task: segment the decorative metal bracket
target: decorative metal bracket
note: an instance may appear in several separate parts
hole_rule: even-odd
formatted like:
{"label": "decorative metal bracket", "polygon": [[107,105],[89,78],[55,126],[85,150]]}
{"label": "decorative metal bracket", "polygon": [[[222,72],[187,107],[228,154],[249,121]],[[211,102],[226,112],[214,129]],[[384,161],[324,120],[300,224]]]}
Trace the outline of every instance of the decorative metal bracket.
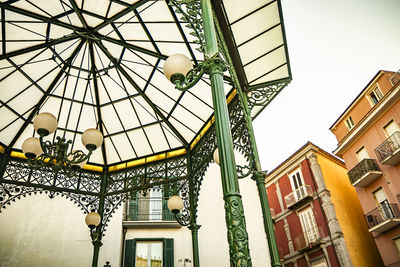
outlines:
{"label": "decorative metal bracket", "polygon": [[174,75],[171,76],[171,81],[175,84],[175,88],[181,91],[186,91],[193,87],[202,77],[204,73],[208,74],[217,71],[222,73],[227,70],[227,66],[218,52],[211,57],[207,58],[196,67],[189,71],[185,77],[174,77]]}

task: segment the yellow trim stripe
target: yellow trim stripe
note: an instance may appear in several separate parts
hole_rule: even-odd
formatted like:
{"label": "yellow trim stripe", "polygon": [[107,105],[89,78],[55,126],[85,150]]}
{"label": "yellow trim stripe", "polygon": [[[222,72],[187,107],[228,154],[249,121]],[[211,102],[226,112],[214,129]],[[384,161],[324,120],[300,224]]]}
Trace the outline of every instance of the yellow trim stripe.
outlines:
{"label": "yellow trim stripe", "polygon": [[[168,152],[150,156],[144,158],[138,159],[124,163],[114,165],[109,167],[107,171],[112,172],[136,166],[143,165],[143,164],[158,161],[164,159],[182,155],[187,153],[186,149],[182,148],[184,149],[179,149]],[[195,145],[199,142],[204,135],[213,124],[215,121],[215,116],[212,116],[210,120],[203,126],[203,128],[190,145],[190,149],[193,149]],[[98,166],[89,164],[86,164],[82,169],[98,172],[103,172],[103,167]],[[26,159],[25,155],[21,152],[13,151],[11,153],[11,157],[18,158]],[[227,99],[228,105],[233,99],[237,93],[236,89],[234,89]],[[0,145],[0,153],[4,153],[6,148]]]}

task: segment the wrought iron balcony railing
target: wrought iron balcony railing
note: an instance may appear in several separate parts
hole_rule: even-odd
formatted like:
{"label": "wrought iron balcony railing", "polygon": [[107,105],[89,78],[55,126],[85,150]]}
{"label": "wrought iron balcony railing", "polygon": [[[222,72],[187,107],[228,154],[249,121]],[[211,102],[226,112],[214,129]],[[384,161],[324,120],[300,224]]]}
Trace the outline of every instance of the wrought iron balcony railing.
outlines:
{"label": "wrought iron balcony railing", "polygon": [[312,199],[312,188],[308,185],[303,185],[291,193],[284,197],[287,208],[295,208],[299,206]]}
{"label": "wrought iron balcony railing", "polygon": [[168,198],[154,197],[138,197],[132,199],[128,201],[127,205],[128,205],[127,211],[125,217],[125,221],[143,221],[147,222],[166,221],[175,221],[174,215],[170,211],[167,206]]}
{"label": "wrought iron balcony railing", "polygon": [[377,178],[382,175],[382,173],[375,159],[364,159],[360,162],[348,172],[348,174],[350,181],[353,186],[361,186],[361,187],[369,185],[372,182]]}
{"label": "wrought iron balcony railing", "polygon": [[384,202],[376,208],[365,215],[368,225],[370,232],[374,231],[378,232],[382,232],[386,231],[399,224],[400,224],[400,212],[397,204],[392,203]]}
{"label": "wrought iron balcony railing", "polygon": [[388,138],[380,145],[375,149],[375,152],[379,160],[382,164],[395,165],[400,162],[400,131],[397,131]]}

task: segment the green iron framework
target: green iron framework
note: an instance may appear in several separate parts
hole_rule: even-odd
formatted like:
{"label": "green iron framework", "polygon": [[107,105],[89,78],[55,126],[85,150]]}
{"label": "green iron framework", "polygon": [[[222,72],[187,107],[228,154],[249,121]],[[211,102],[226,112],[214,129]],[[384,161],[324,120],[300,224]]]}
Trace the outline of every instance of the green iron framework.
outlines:
{"label": "green iron framework", "polygon": [[[13,61],[12,57],[42,49],[50,49],[54,54],[54,60],[58,62],[60,70],[47,90],[42,89],[37,81],[31,80],[34,86],[40,88],[44,93],[38,104],[29,113],[20,131],[0,155],[0,211],[18,199],[34,194],[47,194],[51,199],[55,196],[63,196],[77,204],[85,213],[95,210],[100,214],[102,221],[95,231],[93,266],[97,266],[98,254],[109,220],[118,207],[138,192],[145,194],[151,189],[156,188],[180,194],[184,201],[184,208],[179,216],[179,222],[189,227],[192,232],[192,239],[194,266],[199,266],[199,259],[197,238],[200,227],[197,223],[197,204],[203,178],[212,159],[213,153],[218,145],[218,135],[231,135],[233,148],[245,157],[247,165],[234,167],[235,176],[242,178],[250,177],[257,182],[264,219],[264,225],[269,245],[272,266],[280,266],[267,197],[252,126],[252,121],[291,80],[290,69],[288,77],[250,86],[243,69],[240,56],[234,48],[235,43],[221,15],[223,11],[221,1],[210,2],[206,1],[170,1],[168,9],[174,15],[175,23],[184,22],[196,38],[191,42],[184,38],[184,43],[188,47],[193,43],[199,46],[198,50],[203,54],[215,48],[229,75],[222,76],[225,83],[231,86],[231,99],[228,105],[230,133],[218,131],[210,116],[207,122],[212,125],[198,132],[195,137],[202,136],[193,146],[173,127],[168,119],[172,113],[165,115],[147,96],[139,87],[132,77],[132,72],[128,72],[123,60],[125,51],[133,50],[158,58],[152,72],[153,77],[161,60],[165,60],[167,56],[162,54],[141,20],[137,8],[149,1],[140,1],[132,5],[113,0],[127,7],[109,19],[97,16],[104,21],[95,27],[89,27],[83,15],[96,16],[75,5],[75,1],[70,1],[70,10],[66,11],[63,16],[74,13],[82,23],[83,29],[61,21],[56,18],[51,19],[14,6],[9,3],[0,3],[2,13],[3,53],[0,60],[6,60],[25,76],[29,76]],[[14,146],[24,127],[28,126],[34,116],[55,88],[63,75],[73,70],[86,73],[88,80],[93,78],[94,98],[98,99],[99,83],[113,68],[130,84],[136,88],[138,93],[156,113],[157,118],[170,128],[175,136],[180,140],[186,153],[176,156],[113,171],[106,157],[105,146],[101,146],[104,164],[103,172],[80,170],[76,176],[68,177],[60,173],[55,173],[49,168],[37,170],[30,168],[26,160],[10,156]],[[4,12],[7,10],[48,23],[48,29],[53,25],[70,29],[74,32],[54,40],[47,38],[47,42],[13,52],[6,53]],[[111,25],[118,34],[118,28],[113,24],[116,20],[132,11],[138,17],[156,52],[128,43],[121,35],[119,40],[99,32],[104,26]],[[247,232],[243,238],[238,234],[227,233],[230,246],[231,266],[252,266],[247,246]],[[227,222],[244,222],[243,210],[239,195],[228,195],[225,206],[227,210]],[[76,40],[76,45],[71,55],[66,59],[52,47],[56,44],[70,41]],[[92,68],[86,70],[74,65],[74,57],[83,49],[87,51]],[[122,52],[119,58],[113,56],[102,42],[112,43],[122,47]],[[109,60],[109,65],[103,64],[101,69],[96,69],[95,59],[100,52]],[[99,128],[104,132],[100,106],[92,106],[96,110]],[[211,62],[210,70],[219,68],[218,64]],[[216,39],[212,41],[213,35],[206,32],[216,30]],[[215,70],[206,74],[216,73],[222,77],[221,70]],[[271,1],[264,5],[276,4],[280,6],[279,1]],[[206,63],[207,58],[202,62],[194,62],[196,66]],[[200,9],[212,11],[201,15]],[[216,26],[210,24],[214,16]],[[3,102],[4,106],[11,110],[11,106]],[[265,54],[273,53],[278,47]],[[195,60],[194,51],[189,49]],[[218,105],[226,105],[219,100]],[[73,103],[75,99],[67,99]],[[282,22],[279,27],[284,27]]]}

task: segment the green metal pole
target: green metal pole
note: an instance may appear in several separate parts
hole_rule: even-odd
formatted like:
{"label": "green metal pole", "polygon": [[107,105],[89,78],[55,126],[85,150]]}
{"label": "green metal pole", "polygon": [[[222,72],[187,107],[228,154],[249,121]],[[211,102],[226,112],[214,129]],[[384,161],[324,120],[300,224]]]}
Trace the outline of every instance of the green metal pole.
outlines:
{"label": "green metal pole", "polygon": [[244,112],[245,119],[249,134],[253,153],[253,158],[255,162],[256,171],[253,174],[252,179],[256,181],[257,186],[259,194],[259,197],[263,215],[264,228],[267,238],[269,249],[271,261],[271,266],[276,267],[282,266],[279,257],[278,249],[275,236],[274,227],[270,210],[265,184],[265,173],[262,172],[261,167],[260,161],[253,128],[250,112],[247,102],[247,99],[243,92],[238,90],[239,92],[239,96],[243,104]]}
{"label": "green metal pole", "polygon": [[[248,239],[242,201],[239,191],[239,186],[234,155],[230,124],[226,98],[224,93],[223,78],[224,63],[217,57],[209,63],[207,72],[210,76],[215,118],[215,124],[219,150],[222,185],[225,204],[225,208],[228,240],[231,266],[252,266],[248,244]],[[205,58],[209,59],[218,54],[217,39],[210,0],[201,0],[202,19],[205,37]]]}
{"label": "green metal pole", "polygon": [[197,202],[196,197],[194,191],[194,180],[191,176],[191,167],[192,169],[191,160],[191,155],[192,154],[188,153],[187,161],[187,165],[189,181],[189,191],[190,213],[190,223],[188,228],[191,230],[192,242],[193,265],[195,267],[199,267],[200,265],[199,253],[198,238],[198,231],[201,226],[197,224]]}
{"label": "green metal pole", "polygon": [[94,249],[92,263],[92,267],[97,267],[98,265],[98,261],[100,248],[102,244],[101,241],[94,241],[92,242]]}
{"label": "green metal pole", "polygon": [[265,173],[259,171],[255,171],[253,175],[252,179],[256,181],[258,189],[261,206],[263,214],[264,225],[264,229],[266,233],[269,247],[271,262],[271,266],[278,267],[282,266],[279,257],[278,248],[276,242],[274,230],[273,223],[270,211],[265,184]]}
{"label": "green metal pole", "polygon": [[[269,206],[265,184],[265,174],[261,172],[262,170],[261,166],[252,123],[250,112],[248,105],[247,98],[243,92],[243,90],[240,85],[234,69],[231,69],[230,73],[233,79],[235,85],[244,110],[244,114],[247,128],[249,133],[255,167],[257,171],[253,175],[252,179],[256,181],[258,189],[259,195],[263,216],[264,228],[267,238],[268,245],[270,254],[271,263],[273,267],[281,266],[281,261],[280,263],[278,249],[274,232],[274,228]],[[224,41],[222,37],[223,36],[220,30],[219,25],[217,25],[217,30],[221,37],[220,40],[226,52],[225,56],[229,63],[229,66],[233,64],[229,55],[228,50]]]}
{"label": "green metal pole", "polygon": [[105,198],[106,186],[107,182],[108,174],[109,173],[105,172],[102,178],[100,191],[99,198],[99,206],[98,213],[100,216],[101,220],[100,224],[96,227],[96,236],[95,240],[92,240],[92,242],[94,249],[92,263],[92,267],[97,267],[98,265],[98,260],[99,256],[100,248],[102,245],[101,238],[102,240],[102,233],[104,209]]}
{"label": "green metal pole", "polygon": [[199,255],[198,236],[198,231],[201,226],[196,224],[197,223],[191,223],[189,227],[187,227],[191,230],[192,240],[192,244],[193,262],[193,266],[195,267],[199,267],[200,265]]}

